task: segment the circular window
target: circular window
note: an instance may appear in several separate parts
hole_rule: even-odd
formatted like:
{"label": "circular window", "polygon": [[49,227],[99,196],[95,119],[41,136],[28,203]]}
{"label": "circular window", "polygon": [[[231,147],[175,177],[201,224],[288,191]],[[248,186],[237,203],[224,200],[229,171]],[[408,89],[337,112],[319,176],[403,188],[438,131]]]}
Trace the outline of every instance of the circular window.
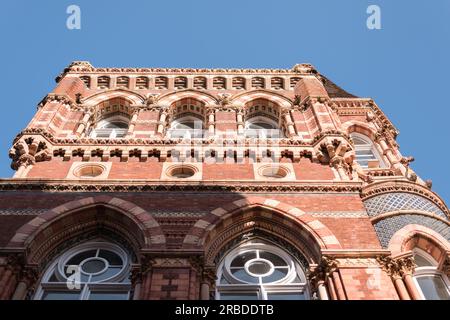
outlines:
{"label": "circular window", "polygon": [[167,172],[167,175],[171,177],[176,178],[185,179],[194,176],[196,172],[196,168],[194,167],[184,165],[182,166],[178,166],[170,168],[169,169]]}
{"label": "circular window", "polygon": [[267,178],[278,179],[284,178],[288,175],[289,171],[285,167],[281,166],[265,166],[261,168],[260,169],[260,175]]}
{"label": "circular window", "polygon": [[100,165],[85,165],[79,167],[74,170],[74,175],[80,178],[92,178],[100,176],[104,171],[104,167]]}

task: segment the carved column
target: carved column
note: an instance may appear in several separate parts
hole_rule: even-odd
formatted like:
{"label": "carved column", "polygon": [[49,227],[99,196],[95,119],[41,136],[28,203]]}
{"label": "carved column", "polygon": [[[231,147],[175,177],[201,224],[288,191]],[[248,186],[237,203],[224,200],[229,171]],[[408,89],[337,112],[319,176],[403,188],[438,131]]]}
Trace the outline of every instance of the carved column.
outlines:
{"label": "carved column", "polygon": [[[322,257],[322,259],[318,266],[314,268],[308,276],[312,288],[316,291],[318,296],[320,300],[327,300],[331,298],[333,300],[345,300],[346,296],[337,270],[338,265],[336,260],[326,257]],[[328,293],[327,290],[326,285],[328,288]]]}
{"label": "carved column", "polygon": [[93,113],[93,109],[86,109],[82,119],[76,131],[76,134],[79,136],[84,136],[86,132],[85,131],[87,128],[89,120]]}
{"label": "carved column", "polygon": [[140,109],[139,110],[139,106],[136,106],[133,111],[133,112],[132,116],[130,120],[130,124],[128,130],[127,135],[132,135],[134,130],[139,113]]}
{"label": "carved column", "polygon": [[210,136],[214,136],[215,132],[215,107],[213,106],[208,106],[207,109],[207,117],[208,135]]}
{"label": "carved column", "polygon": [[343,180],[349,180],[349,177],[346,171],[346,170],[348,166],[345,162],[343,157],[339,156],[334,156],[334,157],[330,159],[330,164],[336,169],[338,173],[340,178]]}
{"label": "carved column", "polygon": [[35,283],[38,277],[38,272],[36,267],[34,266],[27,266],[21,270],[19,277],[18,276],[19,281],[17,285],[13,295],[11,299],[14,300],[24,300],[26,297],[29,290]]}
{"label": "carved column", "polygon": [[384,256],[382,257],[378,257],[377,260],[382,268],[391,278],[393,282],[399,296],[401,300],[411,300],[410,294],[407,289],[403,280],[402,272],[402,268],[398,261],[393,259],[392,257]]}
{"label": "carved column", "polygon": [[164,133],[164,129],[166,125],[166,120],[169,113],[169,108],[161,108],[160,112],[160,116],[157,129],[157,135],[163,136]]}
{"label": "carved column", "polygon": [[211,291],[215,289],[216,273],[215,267],[213,266],[205,266],[202,271],[201,280],[200,299],[203,300],[209,300],[210,298]]}
{"label": "carved column", "polygon": [[419,293],[416,285],[413,280],[413,276],[415,269],[415,263],[412,254],[408,254],[407,256],[403,256],[396,260],[400,269],[402,276],[409,294],[413,300],[421,300],[422,298]]}
{"label": "carved column", "polygon": [[244,132],[244,108],[240,107],[239,107],[237,108],[236,109],[237,129],[237,133],[239,134],[243,134]]}
{"label": "carved column", "polygon": [[282,110],[282,115],[284,119],[288,132],[289,138],[290,138],[296,135],[294,124],[290,110],[284,109],[286,110]]}

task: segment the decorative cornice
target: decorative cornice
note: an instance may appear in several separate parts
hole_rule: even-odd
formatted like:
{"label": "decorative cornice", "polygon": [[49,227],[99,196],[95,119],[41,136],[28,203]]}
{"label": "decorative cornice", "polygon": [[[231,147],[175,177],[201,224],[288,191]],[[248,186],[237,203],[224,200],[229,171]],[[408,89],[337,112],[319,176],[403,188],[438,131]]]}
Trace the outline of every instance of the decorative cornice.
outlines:
{"label": "decorative cornice", "polygon": [[157,180],[148,182],[144,181],[117,180],[115,181],[108,180],[95,182],[79,181],[68,182],[64,180],[20,179],[0,179],[0,191],[41,191],[64,192],[142,192],[175,191],[192,191],[225,192],[292,192],[333,193],[358,193],[361,189],[361,184],[352,182],[328,184],[302,183],[288,182],[269,185],[258,182],[250,182],[214,181],[210,182],[206,181],[188,183],[184,182],[164,181]]}
{"label": "decorative cornice", "polygon": [[233,68],[113,68],[109,67],[103,68],[97,68],[93,66],[87,61],[74,61],[67,67],[64,70],[58,78],[60,80],[65,74],[72,73],[134,73],[143,74],[147,73],[156,74],[277,74],[294,75],[303,74],[305,75],[318,74],[316,69],[310,64],[296,64],[290,69],[261,69],[239,68],[241,69]]}

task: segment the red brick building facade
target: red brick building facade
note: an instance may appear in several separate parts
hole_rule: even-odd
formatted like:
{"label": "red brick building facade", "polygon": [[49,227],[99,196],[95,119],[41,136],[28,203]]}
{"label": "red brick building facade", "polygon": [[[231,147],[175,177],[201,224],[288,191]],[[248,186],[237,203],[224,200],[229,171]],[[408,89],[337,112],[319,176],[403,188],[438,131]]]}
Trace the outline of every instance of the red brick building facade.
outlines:
{"label": "red brick building facade", "polygon": [[431,182],[421,180],[408,165],[412,159],[401,155],[396,140],[397,130],[373,100],[354,96],[340,88],[308,64],[299,64],[290,69],[196,69],[96,68],[87,62],[73,62],[57,79],[57,87],[42,100],[32,121],[14,140],[10,153],[15,174],[13,178],[0,180],[0,299],[395,299],[449,299],[450,247],[449,210],[441,198],[431,190]]}

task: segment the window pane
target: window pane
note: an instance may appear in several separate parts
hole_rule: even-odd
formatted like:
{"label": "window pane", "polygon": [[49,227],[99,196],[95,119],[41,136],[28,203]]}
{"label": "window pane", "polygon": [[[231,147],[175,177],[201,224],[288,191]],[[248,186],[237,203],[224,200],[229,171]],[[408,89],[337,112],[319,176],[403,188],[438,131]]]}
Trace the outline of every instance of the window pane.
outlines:
{"label": "window pane", "polygon": [[264,251],[260,251],[260,258],[266,259],[272,262],[274,266],[287,266],[286,262],[283,259],[276,255],[272,253]]}
{"label": "window pane", "polygon": [[285,268],[276,268],[273,273],[266,277],[263,277],[262,280],[263,283],[268,283],[277,281],[282,279],[286,276],[288,272],[288,268],[287,267]]}
{"label": "window pane", "polygon": [[418,267],[430,266],[434,266],[428,260],[423,257],[419,255],[415,255],[414,258],[415,262]]}
{"label": "window pane", "polygon": [[446,286],[441,277],[437,276],[428,276],[424,277],[416,278],[424,295],[427,300],[449,300],[450,298],[449,294],[447,290]]}
{"label": "window pane", "polygon": [[120,257],[120,256],[113,252],[106,250],[100,250],[99,255],[99,257],[101,257],[105,259],[109,262],[110,265],[114,265],[121,266],[123,263],[121,258]]}
{"label": "window pane", "polygon": [[66,264],[67,265],[78,265],[84,260],[90,257],[94,257],[96,255],[96,251],[98,250],[87,250],[76,255],[69,260]]}
{"label": "window pane", "polygon": [[230,266],[231,267],[243,267],[246,261],[256,258],[256,253],[253,251],[250,252],[248,252],[240,254],[234,258]]}
{"label": "window pane", "polygon": [[122,267],[109,267],[106,271],[98,275],[92,276],[92,277],[91,281],[94,282],[102,281],[103,280],[108,279],[120,272],[120,269],[121,271]]}
{"label": "window pane", "polygon": [[250,293],[244,292],[246,293],[241,293],[235,292],[237,293],[221,293],[220,296],[220,300],[258,300],[258,297],[256,292]]}
{"label": "window pane", "polygon": [[89,300],[128,300],[128,292],[114,292],[100,291],[96,291],[98,292],[92,291],[89,296]]}
{"label": "window pane", "polygon": [[42,300],[78,300],[80,296],[80,292],[78,291],[45,291],[42,297]]}
{"label": "window pane", "polygon": [[254,277],[250,275],[243,269],[232,269],[231,271],[234,277],[245,282],[254,283],[258,283],[258,278]]}
{"label": "window pane", "polygon": [[289,292],[283,293],[269,293],[271,292],[267,293],[268,300],[305,300],[305,295],[302,293],[294,293],[296,292],[288,293]]}

